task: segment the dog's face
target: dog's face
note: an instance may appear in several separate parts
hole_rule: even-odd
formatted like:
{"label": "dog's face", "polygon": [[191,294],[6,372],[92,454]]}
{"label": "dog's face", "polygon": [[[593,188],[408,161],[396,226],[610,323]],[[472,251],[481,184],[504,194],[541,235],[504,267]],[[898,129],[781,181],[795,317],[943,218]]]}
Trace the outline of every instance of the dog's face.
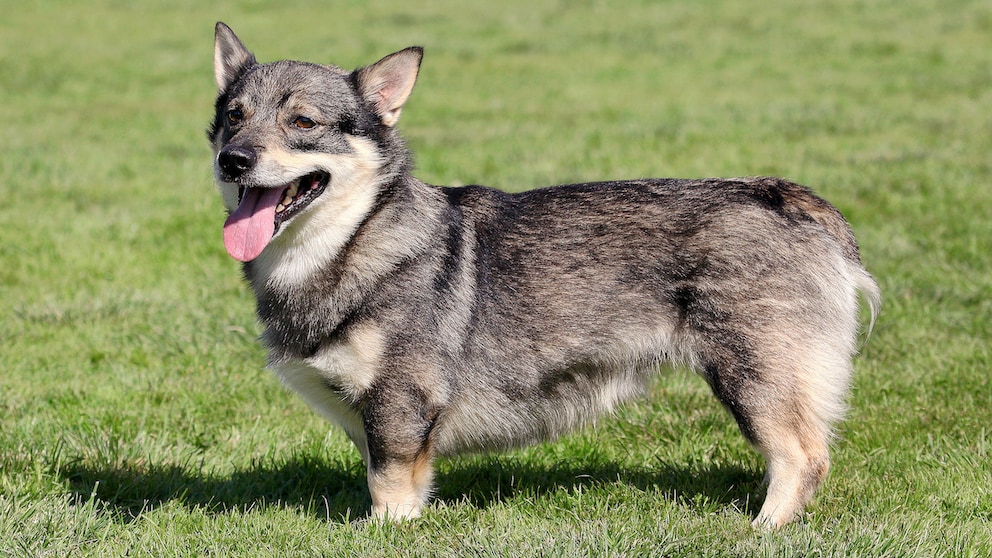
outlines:
{"label": "dog's face", "polygon": [[406,49],[385,58],[377,63],[350,73],[333,66],[288,61],[260,64],[226,25],[219,23],[215,31],[215,76],[219,92],[214,120],[208,132],[214,152],[214,174],[230,216],[224,226],[224,241],[229,254],[240,261],[253,261],[276,236],[292,228],[292,222],[335,198],[327,192],[344,193],[372,175],[381,163],[378,148],[396,121],[416,79],[422,54],[419,48]]}

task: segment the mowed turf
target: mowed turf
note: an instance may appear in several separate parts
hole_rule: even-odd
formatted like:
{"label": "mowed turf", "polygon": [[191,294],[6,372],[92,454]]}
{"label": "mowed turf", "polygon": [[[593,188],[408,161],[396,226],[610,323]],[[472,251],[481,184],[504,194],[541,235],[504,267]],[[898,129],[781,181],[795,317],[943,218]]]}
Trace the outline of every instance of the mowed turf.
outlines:
{"label": "mowed turf", "polygon": [[[992,554],[992,357],[992,4],[983,1],[821,2],[506,2],[484,6],[446,0],[316,5],[312,2],[104,2],[6,2],[0,28],[0,555],[273,556],[354,555],[379,556],[987,556]],[[421,520],[396,527],[365,520],[369,504],[361,459],[342,433],[328,426],[266,372],[251,298],[220,241],[224,213],[212,184],[210,152],[203,132],[213,112],[212,32],[217,19],[229,23],[263,61],[287,57],[354,67],[415,43],[427,49],[418,84],[399,125],[417,155],[419,178],[438,184],[482,183],[514,191],[553,183],[653,176],[780,175],[811,186],[847,214],[861,242],[863,259],[883,288],[884,310],[858,362],[850,412],[836,443],[832,474],[800,523],[771,534],[748,525],[760,503],[763,465],[700,379],[683,371],[666,371],[646,399],[561,440],[507,453],[440,460],[437,498]]]}

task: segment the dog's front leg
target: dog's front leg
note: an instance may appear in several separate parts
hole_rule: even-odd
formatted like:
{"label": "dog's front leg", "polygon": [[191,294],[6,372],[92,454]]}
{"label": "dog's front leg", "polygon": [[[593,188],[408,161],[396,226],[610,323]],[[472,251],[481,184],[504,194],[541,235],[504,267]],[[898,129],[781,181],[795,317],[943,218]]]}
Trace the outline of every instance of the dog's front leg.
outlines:
{"label": "dog's front leg", "polygon": [[438,413],[419,401],[413,402],[408,394],[392,393],[396,397],[369,403],[364,418],[367,441],[367,479],[372,501],[372,515],[378,518],[399,521],[418,517],[431,492],[433,479],[433,454],[430,438]]}
{"label": "dog's front leg", "polygon": [[424,450],[411,459],[388,459],[381,463],[371,462],[368,467],[368,483],[372,501],[372,513],[376,518],[389,520],[397,522],[418,517],[430,494],[433,474],[432,457],[429,451]]}

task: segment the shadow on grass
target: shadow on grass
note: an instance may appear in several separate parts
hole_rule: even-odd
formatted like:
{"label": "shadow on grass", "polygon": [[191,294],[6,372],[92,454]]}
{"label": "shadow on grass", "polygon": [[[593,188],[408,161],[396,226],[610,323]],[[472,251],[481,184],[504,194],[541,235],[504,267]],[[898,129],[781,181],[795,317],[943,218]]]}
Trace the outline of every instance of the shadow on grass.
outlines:
{"label": "shadow on grass", "polygon": [[335,522],[343,522],[366,515],[371,502],[367,493],[364,466],[359,462],[348,464],[322,462],[315,458],[297,457],[284,463],[259,465],[224,475],[213,474],[198,470],[194,466],[127,463],[101,467],[78,463],[63,466],[61,473],[78,499],[85,501],[92,498],[104,509],[116,515],[123,521],[131,521],[143,513],[172,502],[191,508],[198,508],[209,514],[221,514],[275,506],[293,509]]}
{"label": "shadow on grass", "polygon": [[[191,466],[159,466],[137,463],[103,467],[69,463],[60,472],[78,499],[86,501],[92,498],[104,509],[126,522],[133,520],[143,513],[172,502],[214,514],[240,512],[273,506],[292,509],[332,522],[342,523],[367,516],[370,505],[363,464],[358,459],[345,463],[328,463],[305,456],[298,456],[287,462],[275,465],[259,465],[224,476],[210,475]],[[524,462],[511,454],[460,458],[441,462],[436,479],[436,498],[450,503],[465,502],[482,509],[520,497],[540,500],[564,491],[591,490],[618,482],[640,490],[658,492],[695,508],[732,505],[745,511],[754,506],[750,501],[762,480],[758,472],[737,466],[690,465],[675,467],[661,464],[655,469],[633,469],[614,464],[571,461],[554,465]]]}
{"label": "shadow on grass", "polygon": [[762,480],[762,473],[736,465],[673,465],[659,462],[656,468],[633,468],[610,462],[571,461],[555,465],[525,463],[510,457],[486,456],[467,463],[455,462],[438,475],[437,497],[443,500],[468,502],[481,508],[519,497],[542,499],[561,491],[573,492],[580,489],[586,492],[615,484],[625,485],[646,492],[655,492],[695,507],[708,506],[722,507],[732,505],[743,510],[748,510]]}

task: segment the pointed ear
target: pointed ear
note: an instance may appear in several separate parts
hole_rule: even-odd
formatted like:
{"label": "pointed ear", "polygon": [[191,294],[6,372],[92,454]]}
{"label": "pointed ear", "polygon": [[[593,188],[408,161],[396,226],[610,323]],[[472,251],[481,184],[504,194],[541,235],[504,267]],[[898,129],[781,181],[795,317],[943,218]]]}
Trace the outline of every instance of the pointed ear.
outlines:
{"label": "pointed ear", "polygon": [[385,57],[372,65],[356,70],[355,78],[359,94],[371,105],[383,124],[389,127],[394,126],[398,120],[402,109],[415,84],[423,54],[422,47],[410,47]]}
{"label": "pointed ear", "polygon": [[256,64],[256,60],[230,28],[222,22],[218,22],[215,27],[214,69],[216,83],[219,91],[224,91],[247,69]]}

